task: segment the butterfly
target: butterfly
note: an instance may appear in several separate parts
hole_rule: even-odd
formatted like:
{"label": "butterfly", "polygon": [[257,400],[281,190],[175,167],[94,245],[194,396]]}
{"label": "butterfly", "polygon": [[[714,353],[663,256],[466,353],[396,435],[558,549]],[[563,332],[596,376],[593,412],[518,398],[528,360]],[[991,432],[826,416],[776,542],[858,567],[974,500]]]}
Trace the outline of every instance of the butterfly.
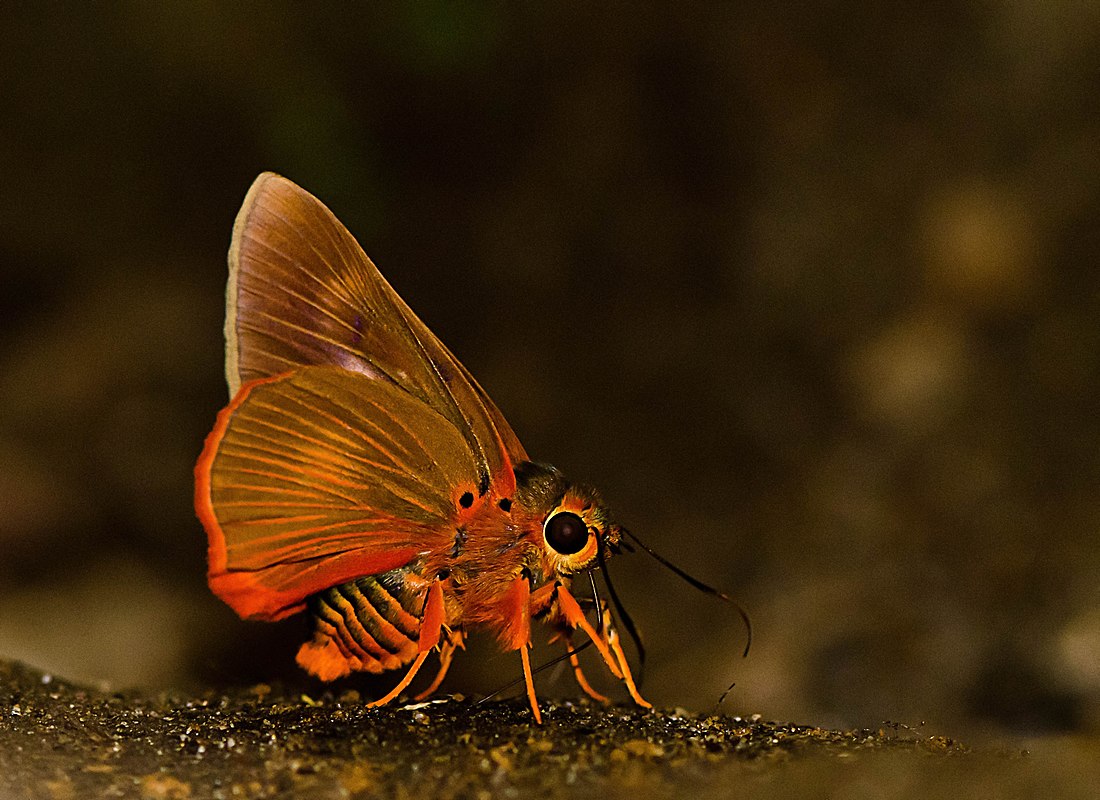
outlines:
{"label": "butterfly", "polygon": [[533,717],[541,722],[529,652],[534,622],[543,623],[565,646],[581,689],[603,701],[584,676],[571,640],[580,629],[639,706],[651,707],[639,693],[609,611],[598,606],[595,626],[571,589],[574,578],[618,551],[624,534],[595,489],[569,480],[556,468],[531,460],[504,417],[475,379],[397,295],[346,228],[317,198],[279,174],[263,173],[255,180],[235,221],[229,255],[226,323],[226,375],[232,401],[220,412],[195,467],[195,508],[208,537],[208,581],[212,591],[244,619],[277,620],[305,611],[311,619],[312,637],[301,646],[296,661],[325,682],[353,673],[407,669],[395,688],[369,705],[383,706],[403,693],[433,651],[439,652],[439,669],[421,698],[437,689],[469,631],[486,629],[508,651],[518,651]]}

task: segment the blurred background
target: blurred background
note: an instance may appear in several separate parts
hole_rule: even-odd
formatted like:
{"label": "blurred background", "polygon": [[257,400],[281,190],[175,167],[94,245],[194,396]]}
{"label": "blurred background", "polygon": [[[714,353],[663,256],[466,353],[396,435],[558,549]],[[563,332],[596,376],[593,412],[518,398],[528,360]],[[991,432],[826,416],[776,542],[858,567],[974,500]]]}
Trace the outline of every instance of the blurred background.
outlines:
{"label": "blurred background", "polygon": [[[753,615],[756,640],[748,660],[738,616],[639,555],[615,560],[616,585],[647,639],[646,693],[658,704],[706,711],[735,680],[722,711],[827,725],[928,724],[935,733],[1100,731],[1100,115],[1100,5],[1062,0],[1035,9],[998,0],[947,4],[725,4],[691,12],[620,6],[411,3],[377,7],[163,2],[0,9],[0,656],[110,687],[197,687],[287,681],[313,694],[324,690],[292,664],[306,623],[242,623],[205,588],[205,537],[191,510],[193,462],[225,396],[221,334],[226,251],[233,219],[250,181],[262,170],[280,171],[322,198],[352,230],[401,295],[481,380],[533,455],[601,488],[623,523],[693,574],[734,594]],[[482,641],[458,665],[450,691],[490,691],[518,674],[518,659]],[[539,677],[543,695],[579,695],[568,674]],[[336,686],[378,690],[360,678]]]}

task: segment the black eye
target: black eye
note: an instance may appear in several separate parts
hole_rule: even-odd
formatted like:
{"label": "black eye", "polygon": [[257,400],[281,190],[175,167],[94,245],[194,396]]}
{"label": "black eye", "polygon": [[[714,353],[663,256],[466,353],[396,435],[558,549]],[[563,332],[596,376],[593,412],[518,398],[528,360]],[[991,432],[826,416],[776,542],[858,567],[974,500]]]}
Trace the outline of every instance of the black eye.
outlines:
{"label": "black eye", "polygon": [[558,553],[564,555],[571,555],[583,550],[589,539],[590,533],[588,528],[582,519],[576,514],[569,512],[559,512],[548,519],[544,527],[544,533],[547,543]]}

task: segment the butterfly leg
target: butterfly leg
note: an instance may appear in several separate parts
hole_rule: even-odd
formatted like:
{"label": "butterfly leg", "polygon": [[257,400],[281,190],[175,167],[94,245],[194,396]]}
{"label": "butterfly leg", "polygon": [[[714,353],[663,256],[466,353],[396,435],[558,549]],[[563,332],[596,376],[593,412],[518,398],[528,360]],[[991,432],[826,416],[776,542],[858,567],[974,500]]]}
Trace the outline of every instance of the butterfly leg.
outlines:
{"label": "butterfly leg", "polygon": [[[610,702],[608,698],[593,688],[583,673],[577,653],[572,651],[572,644],[568,636],[566,642],[570,650],[569,659],[574,672],[575,679],[582,690],[596,701],[606,704]],[[606,628],[608,620],[606,604],[600,602],[598,618],[605,621],[602,627]],[[587,605],[595,606],[597,601],[593,598]],[[578,601],[578,605],[584,604],[584,598]],[[582,609],[586,606],[582,605]]]}
{"label": "butterfly leg", "polygon": [[464,639],[461,631],[454,631],[440,647],[440,665],[437,673],[431,684],[423,691],[414,696],[417,701],[424,700],[435,692],[441,684],[450,667],[455,650],[464,647]]}
{"label": "butterfly leg", "polygon": [[380,699],[368,703],[366,707],[377,707],[387,704],[399,696],[411,682],[441,637],[445,612],[441,580],[436,580],[429,589],[425,603],[424,612],[421,623],[418,644],[418,655],[403,678],[390,692]]}
{"label": "butterfly leg", "polygon": [[609,649],[605,638],[602,634],[597,632],[589,622],[577,601],[564,587],[558,584],[555,592],[560,610],[567,624],[572,628],[580,628],[593,642],[609,669],[616,678],[622,679],[623,675]]}
{"label": "butterfly leg", "polygon": [[574,628],[581,628],[589,637],[597,648],[609,670],[618,678],[623,680],[633,700],[640,706],[647,708],[653,707],[639,693],[616,633],[610,624],[610,613],[603,613],[605,630],[597,632],[588,621],[576,600],[563,586],[558,585],[556,592],[560,610],[567,623]]}
{"label": "butterfly leg", "polygon": [[529,645],[525,645],[519,648],[521,657],[528,698],[536,723],[542,725],[541,713],[539,708],[533,680],[533,674],[530,662],[529,649]]}
{"label": "butterfly leg", "polygon": [[504,641],[513,649],[519,650],[521,658],[528,698],[536,723],[541,724],[542,720],[535,691],[529,653],[530,645],[530,628],[532,596],[529,575],[521,574],[513,580],[506,595],[502,612],[507,622],[504,631]]}
{"label": "butterfly leg", "polygon": [[[609,699],[605,696],[597,691],[591,686],[583,672],[576,652],[569,653],[569,661],[573,668],[575,679],[582,690],[588,695],[595,700],[602,703],[608,703]],[[567,645],[571,650],[571,646],[567,641]]]}
{"label": "butterfly leg", "polygon": [[581,689],[588,695],[595,700],[602,703],[608,703],[609,699],[591,686],[582,669],[577,651],[572,642],[573,629],[564,623],[551,638],[551,643],[559,641],[566,647],[566,654],[572,667],[576,681]]}
{"label": "butterfly leg", "polygon": [[652,708],[652,704],[641,697],[631,672],[617,632],[610,623],[610,614],[605,614],[606,637],[611,650],[622,671],[623,679],[632,698],[639,706],[646,708]]}

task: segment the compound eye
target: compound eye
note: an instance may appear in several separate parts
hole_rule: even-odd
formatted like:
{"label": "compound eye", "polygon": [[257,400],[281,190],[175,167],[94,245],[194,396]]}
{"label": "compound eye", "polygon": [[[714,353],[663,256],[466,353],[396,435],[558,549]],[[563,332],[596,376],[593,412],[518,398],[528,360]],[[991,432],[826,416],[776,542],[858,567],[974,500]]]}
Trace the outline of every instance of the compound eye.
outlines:
{"label": "compound eye", "polygon": [[564,511],[555,514],[548,519],[544,526],[544,534],[547,544],[561,555],[571,555],[580,552],[588,543],[590,536],[589,529],[583,520],[576,514]]}

